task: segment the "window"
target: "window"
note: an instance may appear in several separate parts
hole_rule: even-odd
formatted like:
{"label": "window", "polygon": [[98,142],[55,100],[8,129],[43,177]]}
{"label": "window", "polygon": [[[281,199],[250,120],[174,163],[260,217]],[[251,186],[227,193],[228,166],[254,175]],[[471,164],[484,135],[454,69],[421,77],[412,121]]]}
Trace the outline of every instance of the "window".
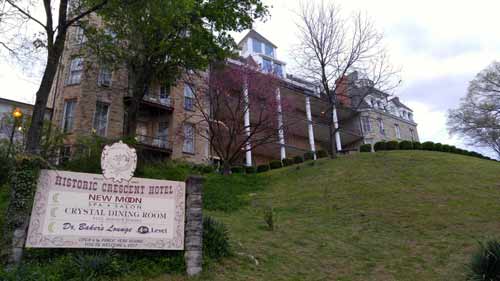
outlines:
{"label": "window", "polygon": [[74,117],[74,113],[76,104],[76,99],[71,99],[73,100],[66,100],[64,106],[63,118],[62,122],[63,122],[62,126],[63,130],[64,133],[71,132],[73,128]]}
{"label": "window", "polygon": [[158,140],[158,146],[162,148],[167,148],[168,132],[168,123],[166,122],[160,122],[158,126],[157,138]]}
{"label": "window", "polygon": [[69,85],[79,84],[80,83],[83,70],[83,59],[79,57],[71,60],[69,72],[69,75],[67,83]]}
{"label": "window", "polygon": [[413,114],[412,113],[408,113],[408,119],[412,121],[413,121]]}
{"label": "window", "polygon": [[106,135],[108,121],[108,117],[109,105],[98,101],[96,104],[96,108],[94,116],[93,125],[93,129],[97,135],[105,137]]}
{"label": "window", "polygon": [[112,72],[109,67],[103,66],[101,66],[99,72],[98,81],[98,85],[106,87],[110,87],[111,85],[112,76]]}
{"label": "window", "polygon": [[159,95],[160,99],[160,103],[166,105],[170,105],[170,100],[168,88],[165,86],[161,86],[160,89],[160,93]]}
{"label": "window", "polygon": [[262,68],[264,72],[271,73],[272,71],[272,61],[267,59],[263,59],[263,63]]}
{"label": "window", "polygon": [[381,134],[385,135],[385,132],[383,120],[380,117],[378,120],[379,128],[379,130],[380,134]]}
{"label": "window", "polygon": [[274,57],[274,49],[271,45],[267,44],[265,44],[265,54],[271,57]]}
{"label": "window", "polygon": [[283,72],[282,65],[277,63],[275,63],[274,66],[274,74],[280,77],[283,77]]}
{"label": "window", "polygon": [[184,135],[183,152],[188,153],[194,153],[194,125],[192,124],[184,124]]}
{"label": "window", "polygon": [[262,53],[262,45],[260,41],[256,39],[254,39],[252,37],[252,46],[253,52],[258,53]]}
{"label": "window", "polygon": [[363,133],[366,133],[371,132],[371,127],[370,120],[368,116],[363,116],[361,117],[361,121],[362,129]]}
{"label": "window", "polygon": [[75,32],[75,44],[82,44],[86,42],[87,40],[86,35],[85,37],[85,32],[83,28],[79,26],[77,26]]}
{"label": "window", "polygon": [[194,111],[194,96],[192,87],[188,84],[184,84],[184,108],[185,110]]}
{"label": "window", "polygon": [[393,125],[395,126],[395,128],[396,138],[401,139],[401,135],[400,128],[398,124]]}

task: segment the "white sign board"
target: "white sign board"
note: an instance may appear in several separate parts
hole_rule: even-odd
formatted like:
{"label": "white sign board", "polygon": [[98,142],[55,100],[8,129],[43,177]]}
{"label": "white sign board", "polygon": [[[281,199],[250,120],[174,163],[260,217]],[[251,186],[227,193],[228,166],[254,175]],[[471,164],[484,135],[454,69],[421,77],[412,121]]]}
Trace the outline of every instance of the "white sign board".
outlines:
{"label": "white sign board", "polygon": [[39,179],[26,243],[26,247],[49,248],[116,248],[137,249],[182,250],[184,245],[185,191],[185,183],[183,182],[135,178],[118,182],[98,174],[93,174],[48,170],[42,170]]}

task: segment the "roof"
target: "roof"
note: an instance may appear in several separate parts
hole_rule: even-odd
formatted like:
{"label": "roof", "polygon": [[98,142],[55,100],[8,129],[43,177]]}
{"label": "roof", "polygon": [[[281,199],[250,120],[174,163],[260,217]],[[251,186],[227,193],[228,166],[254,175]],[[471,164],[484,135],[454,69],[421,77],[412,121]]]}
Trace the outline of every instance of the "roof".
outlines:
{"label": "roof", "polygon": [[13,105],[29,107],[33,107],[33,104],[31,104],[23,102],[13,100],[9,99],[3,98],[0,97],[0,103],[12,104]]}
{"label": "roof", "polygon": [[413,111],[412,109],[400,102],[399,98],[397,97],[395,97],[391,99],[390,98],[389,102],[392,102],[399,107],[402,107],[407,109],[408,110]]}
{"label": "roof", "polygon": [[260,34],[253,29],[251,29],[240,41],[238,44],[239,47],[248,37],[249,37],[257,39],[260,41],[270,45],[274,47],[275,48],[277,48],[277,46]]}

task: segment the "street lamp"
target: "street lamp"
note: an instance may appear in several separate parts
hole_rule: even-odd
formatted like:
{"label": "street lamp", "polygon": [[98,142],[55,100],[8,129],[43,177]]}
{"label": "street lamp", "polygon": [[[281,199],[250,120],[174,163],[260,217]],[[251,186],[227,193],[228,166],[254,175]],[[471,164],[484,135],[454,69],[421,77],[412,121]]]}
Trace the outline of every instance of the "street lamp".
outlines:
{"label": "street lamp", "polygon": [[20,121],[23,115],[22,111],[18,108],[16,108],[12,113],[12,115],[14,119],[14,123],[12,129],[11,135],[10,137],[8,150],[7,157],[11,156],[10,155],[11,150],[13,142],[14,134],[19,121]]}

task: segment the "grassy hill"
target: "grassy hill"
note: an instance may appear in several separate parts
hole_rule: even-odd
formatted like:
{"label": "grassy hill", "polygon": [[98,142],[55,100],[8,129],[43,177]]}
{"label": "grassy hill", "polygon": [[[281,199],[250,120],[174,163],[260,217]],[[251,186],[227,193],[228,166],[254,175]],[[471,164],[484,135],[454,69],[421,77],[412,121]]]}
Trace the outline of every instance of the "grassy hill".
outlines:
{"label": "grassy hill", "polygon": [[[308,162],[300,166],[276,170],[260,175],[267,178],[268,182],[264,190],[244,195],[251,201],[248,206],[232,213],[208,212],[213,216],[225,222],[230,229],[231,239],[236,254],[208,270],[199,280],[385,280],[464,280],[464,275],[471,252],[477,247],[477,242],[489,238],[500,238],[500,163],[446,153],[418,151],[396,151],[392,152],[365,153],[334,160],[318,160],[313,167]],[[274,231],[267,230],[263,217],[266,206],[273,206],[276,227]],[[173,279],[162,277],[154,281]],[[250,256],[256,257],[257,263]]]}

